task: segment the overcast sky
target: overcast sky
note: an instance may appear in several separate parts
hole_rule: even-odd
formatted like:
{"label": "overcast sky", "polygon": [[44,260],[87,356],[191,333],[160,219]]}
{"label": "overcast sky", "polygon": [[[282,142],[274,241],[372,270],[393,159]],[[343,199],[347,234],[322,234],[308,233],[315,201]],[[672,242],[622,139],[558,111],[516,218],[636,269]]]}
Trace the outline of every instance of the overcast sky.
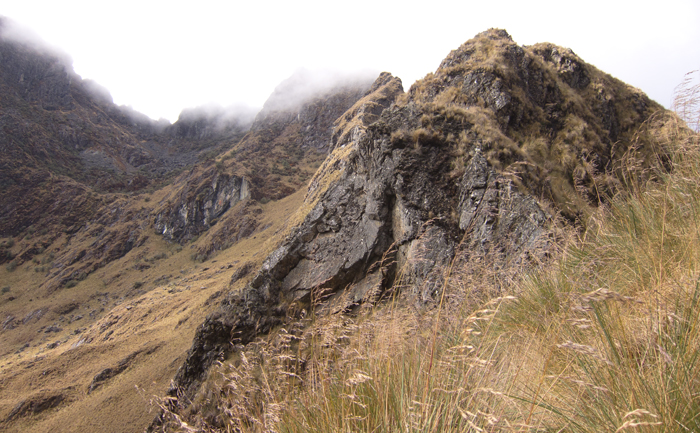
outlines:
{"label": "overcast sky", "polygon": [[0,14],[14,19],[71,56],[76,72],[105,86],[118,104],[129,105],[155,119],[164,118],[174,122],[182,109],[215,102],[225,106],[240,102],[260,107],[276,86],[300,67],[387,71],[401,78],[406,89],[416,80],[435,70],[445,55],[478,33],[492,27],[505,28],[517,43],[527,45],[545,41],[573,49],[583,60],[639,88],[666,107],[670,106],[673,90],[686,73],[700,68],[700,0],[633,1],[593,0],[575,2],[555,1],[383,1],[379,0],[317,1],[195,1],[127,0],[105,2],[92,0],[0,0]]}

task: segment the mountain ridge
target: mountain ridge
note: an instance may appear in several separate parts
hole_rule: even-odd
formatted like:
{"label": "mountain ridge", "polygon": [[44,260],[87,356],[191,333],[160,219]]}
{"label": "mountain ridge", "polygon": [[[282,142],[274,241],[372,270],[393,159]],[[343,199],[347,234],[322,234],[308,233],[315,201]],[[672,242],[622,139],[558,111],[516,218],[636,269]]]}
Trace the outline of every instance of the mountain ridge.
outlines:
{"label": "mountain ridge", "polygon": [[[520,48],[504,30],[491,29],[476,36],[448,55],[436,72],[417,82],[405,93],[395,92],[382,112],[365,125],[360,110],[338,122],[357,126],[351,135],[337,130],[334,137],[342,137],[311,182],[301,213],[281,245],[265,259],[255,276],[241,292],[231,292],[198,329],[187,359],[178,371],[170,395],[179,398],[184,409],[196,396],[209,368],[232,357],[247,344],[281,329],[295,328],[300,312],[315,310],[318,316],[352,311],[364,304],[375,304],[389,293],[407,303],[432,304],[440,296],[444,270],[460,250],[462,258],[488,251],[499,259],[493,265],[503,269],[528,262],[548,243],[555,212],[575,223],[585,224],[588,215],[607,197],[620,190],[622,182],[611,169],[631,149],[643,159],[660,151],[649,139],[636,133],[652,115],[663,108],[635,90],[584,63],[571,51],[549,44]],[[377,90],[395,78],[382,75],[372,87],[377,101],[387,98]],[[313,305],[318,292],[325,294],[321,305]],[[400,293],[392,292],[399,278]]]}
{"label": "mountain ridge", "polygon": [[[0,158],[0,184],[10,192],[0,203],[0,260],[8,286],[0,301],[3,347],[0,380],[18,394],[0,399],[0,419],[9,429],[46,428],[54,421],[69,426],[68,414],[86,407],[102,407],[102,423],[120,411],[107,403],[111,397],[125,403],[142,429],[153,416],[138,410],[114,377],[149,381],[159,367],[156,395],[171,394],[169,411],[195,417],[219,362],[227,362],[246,349],[248,343],[275,337],[281,326],[304,338],[306,317],[352,316],[389,298],[418,312],[430,310],[440,298],[446,280],[441,271],[459,256],[461,261],[491,253],[499,270],[540,260],[544,246],[557,242],[550,230],[560,224],[586,225],[591,214],[609,197],[625,190],[625,178],[616,168],[625,158],[638,157],[640,171],[663,151],[651,139],[653,113],[666,111],[646,96],[583,62],[573,51],[550,44],[519,47],[505,31],[491,28],[449,53],[438,69],[404,91],[401,80],[386,72],[374,76],[322,78],[303,70],[282,83],[257,115],[208,106],[183,111],[177,122],[168,126],[113,104],[107,91],[86,80],[71,79],[63,60],[33,52],[6,54],[17,47],[0,40],[0,60],[15,57],[12,72],[0,67],[2,92],[17,95],[0,103],[0,143],[13,151]],[[74,384],[41,382],[41,390],[24,385],[25,373],[13,375],[12,368],[66,371],[60,359],[89,359],[99,359],[99,368],[81,367]],[[21,71],[34,61],[57,75],[44,82],[30,74],[17,88]],[[92,421],[81,420],[72,430],[88,429]],[[97,355],[110,349],[119,354],[118,359]],[[106,174],[102,180],[90,179],[90,172]],[[54,166],[46,149],[57,149]]]}

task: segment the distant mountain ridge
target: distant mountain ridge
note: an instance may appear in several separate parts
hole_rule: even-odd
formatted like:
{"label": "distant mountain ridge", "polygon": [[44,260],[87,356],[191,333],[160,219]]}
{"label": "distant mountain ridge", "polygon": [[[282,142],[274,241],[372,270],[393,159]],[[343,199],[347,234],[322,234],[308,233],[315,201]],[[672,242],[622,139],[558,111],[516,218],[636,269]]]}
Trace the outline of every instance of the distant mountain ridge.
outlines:
{"label": "distant mountain ridge", "polygon": [[[3,96],[0,106],[0,183],[5,189],[0,205],[4,215],[0,220],[0,234],[15,234],[33,224],[39,224],[59,191],[49,192],[35,189],[38,184],[50,185],[55,182],[71,184],[75,182],[97,191],[112,192],[138,191],[160,180],[169,173],[188,167],[197,162],[199,155],[213,148],[220,148],[240,139],[248,129],[253,112],[238,112],[241,121],[227,117],[225,126],[217,116],[192,119],[186,110],[182,119],[173,125],[154,121],[128,107],[114,105],[108,91],[90,80],[83,80],[73,71],[68,58],[30,42],[21,41],[6,34],[10,23],[2,17],[0,24],[0,90]],[[17,198],[26,196],[45,197],[32,203],[18,204]],[[70,197],[65,198],[68,203],[83,194],[75,194],[81,187],[76,184]],[[54,207],[52,213],[69,213]],[[209,133],[194,132],[198,129]],[[73,225],[73,217],[67,224]]]}

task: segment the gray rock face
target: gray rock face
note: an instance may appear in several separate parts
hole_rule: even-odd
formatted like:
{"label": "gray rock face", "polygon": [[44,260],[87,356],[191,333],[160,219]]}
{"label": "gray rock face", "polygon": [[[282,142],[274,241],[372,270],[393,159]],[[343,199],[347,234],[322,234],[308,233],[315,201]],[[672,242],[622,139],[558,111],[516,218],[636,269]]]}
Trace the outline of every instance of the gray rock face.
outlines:
{"label": "gray rock face", "polygon": [[391,284],[398,269],[402,270],[403,281],[423,303],[433,298],[442,287],[438,269],[450,262],[459,242],[472,242],[482,247],[500,242],[510,246],[507,253],[516,254],[533,245],[547,221],[547,217],[532,198],[519,193],[492,168],[478,151],[461,178],[453,179],[450,174],[450,144],[439,140],[430,141],[419,148],[400,139],[392,139],[392,133],[411,125],[418,126],[420,117],[415,106],[388,108],[374,124],[362,127],[356,139],[336,148],[335,152],[341,153],[347,145],[352,148],[341,167],[319,176],[341,173],[339,179],[331,184],[306,217],[281,246],[269,256],[244,292],[229,295],[221,308],[200,327],[188,360],[177,375],[176,384],[191,393],[209,364],[227,354],[230,334],[244,343],[286,319],[288,311],[307,308],[313,291],[323,289],[334,294],[327,305],[335,311],[348,309],[362,302],[374,301]]}
{"label": "gray rock face", "polygon": [[186,241],[212,226],[220,216],[237,203],[250,198],[249,182],[244,178],[209,171],[210,178],[196,178],[200,183],[196,185],[189,185],[183,189],[176,202],[170,204],[160,211],[154,218],[154,226],[156,233],[161,234],[167,239],[182,242]]}
{"label": "gray rock face", "polygon": [[[230,352],[232,340],[243,345],[276,326],[295,319],[296,313],[309,308],[314,292],[323,291],[328,297],[315,312],[346,311],[362,302],[376,302],[400,275],[403,295],[419,302],[430,302],[443,290],[442,270],[451,263],[458,249],[468,255],[494,251],[506,263],[520,262],[537,249],[552,219],[540,204],[542,191],[551,191],[547,174],[557,172],[556,162],[532,158],[522,136],[536,131],[549,149],[564,145],[557,137],[565,132],[572,138],[568,123],[584,117],[589,123],[582,126],[583,135],[596,143],[593,147],[570,145],[573,164],[608,156],[589,153],[597,149],[609,149],[611,131],[603,127],[609,119],[596,109],[596,98],[589,88],[595,79],[600,87],[610,79],[562,49],[542,46],[531,52],[515,45],[505,31],[490,30],[449,55],[438,70],[413,86],[407,98],[397,99],[402,89],[396,78],[382,74],[369,94],[336,122],[331,154],[311,181],[305,204],[310,209],[303,222],[291,230],[284,242],[267,259],[244,291],[228,295],[218,310],[207,318],[198,330],[188,357],[176,376],[173,391],[192,397],[210,365]],[[631,108],[618,101],[617,112],[626,111],[641,122],[648,118],[652,101]],[[545,108],[554,103],[565,122],[557,122]],[[611,81],[620,101],[627,100],[625,86]],[[572,191],[577,179],[561,174]],[[537,50],[549,53],[541,59]],[[570,101],[564,95],[577,92]]]}
{"label": "gray rock face", "polygon": [[473,240],[478,240],[480,244],[499,242],[508,253],[512,254],[533,248],[542,234],[542,229],[549,218],[534,198],[517,192],[510,181],[501,178],[488,164],[482,153],[477,153],[470,162],[462,179],[460,191],[460,200],[458,208],[460,230],[467,232]]}

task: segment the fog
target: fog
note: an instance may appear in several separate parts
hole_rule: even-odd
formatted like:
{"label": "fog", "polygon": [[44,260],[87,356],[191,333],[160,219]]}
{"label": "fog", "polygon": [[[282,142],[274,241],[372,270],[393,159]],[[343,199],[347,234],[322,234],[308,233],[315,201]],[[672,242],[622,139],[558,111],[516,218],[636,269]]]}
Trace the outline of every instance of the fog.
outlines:
{"label": "fog", "polygon": [[204,120],[213,127],[214,131],[219,132],[233,126],[246,128],[250,126],[260,109],[243,103],[239,103],[224,107],[216,103],[209,103],[202,106],[184,109],[179,116],[177,122],[192,123]]}
{"label": "fog", "polygon": [[5,40],[14,42],[31,48],[41,53],[55,57],[68,67],[72,68],[72,59],[70,55],[59,47],[51,45],[32,29],[27,26],[22,24],[13,19],[2,16],[0,16],[0,38]]}
{"label": "fog", "polygon": [[178,2],[125,0],[118,2],[25,0],[4,3],[2,13],[30,27],[51,45],[71,54],[77,74],[106,86],[117,104],[129,105],[155,119],[163,117],[175,122],[183,108],[215,103],[225,107],[239,102],[261,107],[277,86],[300,68],[348,70],[368,69],[389,72],[402,79],[405,88],[435,69],[448,53],[475,35],[491,27],[506,29],[517,43],[527,45],[548,41],[571,49],[585,61],[646,92],[657,101],[670,107],[674,87],[681,82],[685,73],[700,68],[700,4],[697,0],[619,1],[591,0],[583,3],[547,0],[486,2],[442,0],[425,3],[359,0],[347,4],[316,0],[248,2],[205,0],[189,6]]}
{"label": "fog", "polygon": [[280,83],[275,89],[263,106],[264,111],[284,111],[299,105],[314,97],[319,96],[330,90],[345,86],[355,87],[359,85],[369,87],[374,80],[379,76],[379,71],[372,70],[344,71],[328,69],[319,69],[311,70],[302,68],[295,71],[291,76]]}
{"label": "fog", "polygon": [[90,79],[82,80],[83,89],[89,94],[97,101],[110,104],[114,102],[111,94],[108,89],[95,81]]}

